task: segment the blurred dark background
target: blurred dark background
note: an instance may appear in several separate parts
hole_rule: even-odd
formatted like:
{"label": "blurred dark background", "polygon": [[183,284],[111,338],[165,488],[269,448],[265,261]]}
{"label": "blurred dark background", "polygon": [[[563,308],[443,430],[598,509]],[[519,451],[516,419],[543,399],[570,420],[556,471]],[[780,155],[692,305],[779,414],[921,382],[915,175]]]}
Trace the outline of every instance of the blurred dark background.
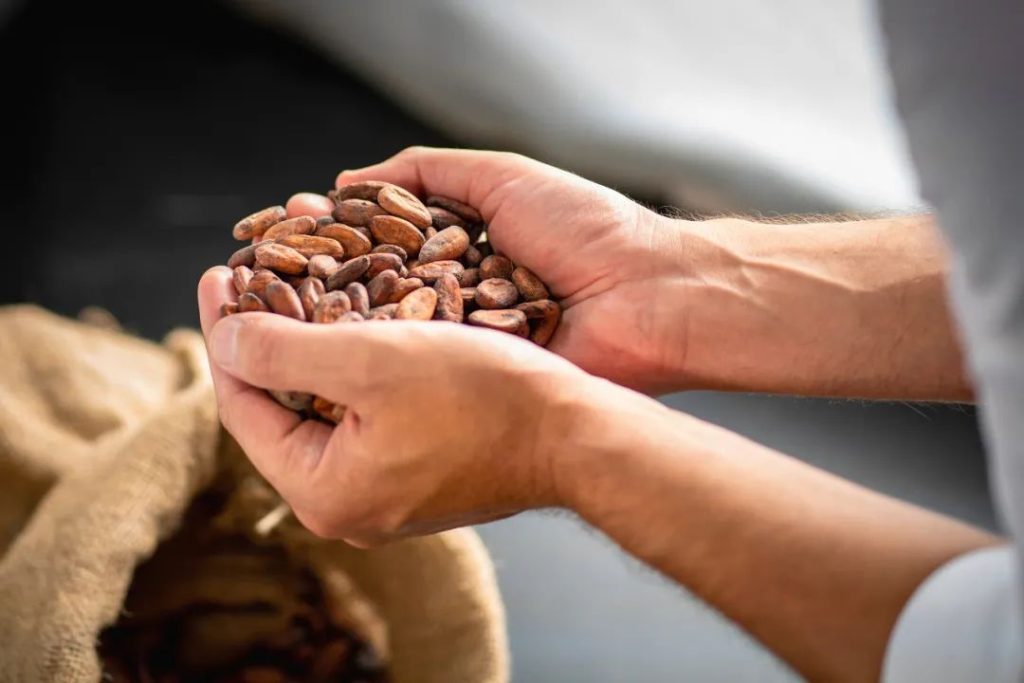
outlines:
{"label": "blurred dark background", "polygon": [[[7,243],[16,247],[0,269],[0,303],[33,302],[71,316],[90,304],[108,308],[126,328],[157,340],[175,325],[197,325],[194,286],[205,267],[223,262],[235,247],[229,229],[239,217],[302,190],[326,191],[340,169],[373,163],[411,144],[442,145],[474,142],[428,127],[345,67],[329,61],[288,34],[256,23],[217,2],[190,0],[156,4],[112,1],[81,3],[30,0],[20,5],[0,30],[0,65],[5,93],[7,178],[3,184]],[[508,608],[516,681],[792,681],[792,674],[710,610],[625,557],[597,533],[588,533],[572,518],[533,513],[480,529],[494,556]],[[973,409],[959,407],[854,403],[695,393],[664,397],[668,404],[724,425],[862,483],[990,527],[994,525]]]}

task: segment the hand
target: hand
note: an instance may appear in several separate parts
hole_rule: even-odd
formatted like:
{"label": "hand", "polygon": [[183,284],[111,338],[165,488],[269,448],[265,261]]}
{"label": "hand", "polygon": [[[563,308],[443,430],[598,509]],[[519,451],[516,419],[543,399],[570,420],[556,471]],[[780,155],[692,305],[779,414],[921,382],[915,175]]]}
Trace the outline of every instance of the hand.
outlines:
{"label": "hand", "polygon": [[[220,305],[235,298],[230,270],[221,266],[206,272],[199,285],[200,315],[208,344],[222,422],[264,476],[290,504],[300,521],[315,533],[365,546],[409,534],[420,534],[499,518],[529,508],[563,504],[552,474],[553,460],[566,432],[561,406],[575,401],[596,380],[564,360],[513,335],[449,323],[393,321],[313,325],[270,314],[236,314],[218,322]],[[301,418],[272,401],[260,388],[284,388],[312,393],[348,407],[345,418],[337,427]]]}
{"label": "hand", "polygon": [[[505,153],[419,148],[411,148],[380,164],[339,174],[337,185],[371,179],[396,183],[420,195],[443,194],[478,208],[489,225],[489,238],[497,250],[534,271],[564,303],[565,311],[560,328],[548,347],[589,372],[649,392],[679,386],[680,362],[685,356],[685,328],[680,308],[686,299],[680,274],[681,223],[665,220],[621,194],[561,170],[518,155]],[[323,215],[330,212],[331,202],[324,196],[300,193],[288,202],[289,215]]]}

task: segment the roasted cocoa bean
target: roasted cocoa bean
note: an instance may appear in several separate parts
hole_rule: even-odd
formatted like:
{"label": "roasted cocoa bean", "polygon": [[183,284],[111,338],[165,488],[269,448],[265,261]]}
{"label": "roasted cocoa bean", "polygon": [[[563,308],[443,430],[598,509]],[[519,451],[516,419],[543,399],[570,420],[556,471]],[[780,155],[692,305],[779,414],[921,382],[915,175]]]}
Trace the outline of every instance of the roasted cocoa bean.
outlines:
{"label": "roasted cocoa bean", "polygon": [[355,281],[364,276],[370,265],[370,258],[366,255],[362,255],[346,262],[332,275],[327,279],[326,284],[327,290],[331,290],[342,289],[350,283]]}
{"label": "roasted cocoa bean", "polygon": [[387,215],[387,211],[373,201],[358,199],[348,199],[337,203],[332,212],[332,216],[339,223],[350,226],[367,226],[374,216]]}
{"label": "roasted cocoa bean", "polygon": [[453,274],[444,274],[435,281],[434,288],[437,293],[437,303],[434,317],[439,320],[461,323],[465,314],[458,279]]}
{"label": "roasted cocoa bean", "polygon": [[424,236],[417,227],[407,220],[394,216],[377,216],[372,219],[369,226],[374,239],[379,243],[396,245],[400,247],[409,255],[415,256],[424,244]]}
{"label": "roasted cocoa bean", "polygon": [[379,206],[394,216],[402,218],[422,229],[432,226],[432,217],[427,208],[416,196],[403,188],[395,185],[387,185],[378,192],[377,199]]}
{"label": "roasted cocoa bean", "polygon": [[286,219],[287,214],[283,206],[272,206],[252,214],[244,218],[235,225],[232,231],[234,238],[241,241],[249,240],[264,233],[272,226]]}
{"label": "roasted cocoa bean", "polygon": [[469,237],[465,230],[458,226],[451,226],[440,231],[425,242],[420,249],[418,257],[421,264],[444,260],[456,260],[463,256],[469,246]]}
{"label": "roasted cocoa bean", "polygon": [[343,315],[351,311],[351,303],[347,295],[342,291],[332,291],[326,293],[320,297],[314,309],[312,320],[313,323],[328,324],[338,322]]}
{"label": "roasted cocoa bean", "polygon": [[305,271],[308,259],[296,250],[283,245],[271,242],[263,242],[256,247],[256,259],[259,264],[274,271],[291,275],[297,275]]}
{"label": "roasted cocoa bean", "polygon": [[293,248],[308,259],[317,255],[325,255],[335,258],[342,258],[345,254],[343,246],[339,241],[326,237],[303,234],[292,234],[276,240],[280,244]]}
{"label": "roasted cocoa bean", "polygon": [[514,284],[507,280],[496,278],[484,279],[476,288],[475,301],[480,308],[487,309],[506,309],[511,307],[518,301],[518,292]]}
{"label": "roasted cocoa bean", "polygon": [[340,243],[344,250],[344,254],[350,259],[370,252],[372,245],[371,240],[359,230],[351,226],[335,223],[318,228],[315,234],[318,236],[333,239]]}

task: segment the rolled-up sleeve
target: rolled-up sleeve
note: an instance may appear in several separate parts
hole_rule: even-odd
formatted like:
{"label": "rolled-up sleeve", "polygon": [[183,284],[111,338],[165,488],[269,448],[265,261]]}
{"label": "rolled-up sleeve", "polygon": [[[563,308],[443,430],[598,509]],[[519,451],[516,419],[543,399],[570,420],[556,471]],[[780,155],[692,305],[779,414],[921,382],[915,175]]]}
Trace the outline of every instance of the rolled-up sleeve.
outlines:
{"label": "rolled-up sleeve", "polygon": [[902,612],[889,643],[882,679],[884,683],[958,683],[963,682],[1016,683],[1024,664],[1021,644],[1024,640],[1021,623],[1019,578],[1013,547],[1004,546],[976,551],[954,559],[934,572],[917,590]]}

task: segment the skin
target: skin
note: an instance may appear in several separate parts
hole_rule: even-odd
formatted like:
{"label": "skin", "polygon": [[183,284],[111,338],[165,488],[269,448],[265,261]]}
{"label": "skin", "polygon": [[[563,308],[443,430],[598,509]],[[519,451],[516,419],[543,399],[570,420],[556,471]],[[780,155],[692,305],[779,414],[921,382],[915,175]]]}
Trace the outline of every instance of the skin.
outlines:
{"label": "skin", "polygon": [[[690,222],[662,218],[609,189],[514,154],[416,148],[370,168],[342,173],[338,184],[368,179],[392,181],[418,194],[444,194],[476,206],[487,219],[495,248],[537,273],[567,305],[562,325],[547,352],[510,335],[445,323],[393,321],[316,326],[268,315],[240,314],[218,321],[220,304],[234,299],[227,268],[211,269],[200,282],[200,306],[223,423],[312,532],[363,546],[506,516],[525,509],[556,506],[572,509],[633,554],[703,597],[811,680],[877,681],[889,633],[903,605],[924,578],[954,556],[1000,540],[943,516],[879,495],[659,404],[641,393],[699,387],[842,396],[962,400],[972,395],[944,299],[945,256],[926,217],[829,224],[766,225],[736,219]],[[275,404],[259,388],[309,391],[349,407],[338,428],[300,419]],[[288,202],[289,215],[327,213],[327,199],[304,193]]]}

